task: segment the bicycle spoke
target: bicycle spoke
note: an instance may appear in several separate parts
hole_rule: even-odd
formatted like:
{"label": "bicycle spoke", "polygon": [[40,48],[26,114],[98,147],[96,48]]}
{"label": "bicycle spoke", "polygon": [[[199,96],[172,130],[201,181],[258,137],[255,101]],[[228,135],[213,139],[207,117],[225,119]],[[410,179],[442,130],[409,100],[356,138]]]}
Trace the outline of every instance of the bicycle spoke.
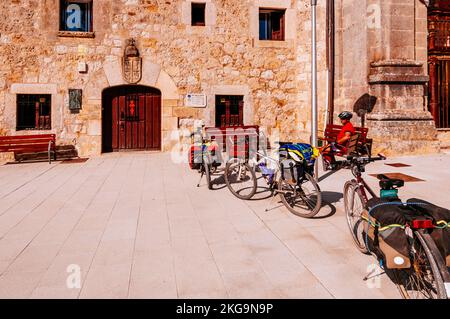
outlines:
{"label": "bicycle spoke", "polygon": [[431,266],[429,258],[433,257],[428,256],[423,246],[416,237],[413,244],[415,249],[415,254],[411,258],[412,265],[410,269],[398,270],[398,274],[397,278],[399,287],[403,293],[404,297],[408,299],[436,299],[439,295],[435,275]]}

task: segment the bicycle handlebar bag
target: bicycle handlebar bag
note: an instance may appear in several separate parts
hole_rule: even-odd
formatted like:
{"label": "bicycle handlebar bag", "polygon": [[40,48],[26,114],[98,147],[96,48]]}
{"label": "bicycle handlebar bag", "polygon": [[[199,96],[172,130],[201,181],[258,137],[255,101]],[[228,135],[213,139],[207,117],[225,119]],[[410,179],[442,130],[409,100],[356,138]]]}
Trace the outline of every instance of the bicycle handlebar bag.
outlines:
{"label": "bicycle handlebar bag", "polygon": [[[434,224],[437,224],[443,220],[447,224],[450,220],[450,210],[437,206],[433,204],[420,199],[412,198],[406,202],[410,204],[415,204],[411,206],[421,214],[427,215],[433,218]],[[443,228],[434,228],[431,232],[431,236],[435,242],[438,249],[446,262],[447,266],[450,267],[450,227],[445,227]]]}

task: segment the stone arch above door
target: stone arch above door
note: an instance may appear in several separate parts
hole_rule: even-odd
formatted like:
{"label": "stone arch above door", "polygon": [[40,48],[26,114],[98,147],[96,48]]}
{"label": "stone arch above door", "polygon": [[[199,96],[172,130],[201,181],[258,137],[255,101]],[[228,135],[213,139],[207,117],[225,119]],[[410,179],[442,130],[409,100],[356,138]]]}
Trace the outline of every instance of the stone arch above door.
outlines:
{"label": "stone arch above door", "polygon": [[[163,99],[179,99],[178,89],[175,83],[170,76],[162,69],[160,65],[151,62],[145,55],[143,58],[142,76],[142,80],[135,84],[157,88],[161,91]],[[122,74],[121,58],[116,56],[109,56],[104,63],[103,67],[109,86],[117,86],[127,84],[123,79]]]}

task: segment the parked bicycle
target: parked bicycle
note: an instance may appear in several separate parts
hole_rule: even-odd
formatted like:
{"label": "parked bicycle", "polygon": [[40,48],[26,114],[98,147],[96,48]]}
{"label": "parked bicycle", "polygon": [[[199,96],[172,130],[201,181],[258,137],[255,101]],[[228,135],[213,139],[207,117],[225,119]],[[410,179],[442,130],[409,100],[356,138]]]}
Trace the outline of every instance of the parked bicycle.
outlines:
{"label": "parked bicycle", "polygon": [[[292,214],[308,218],[314,217],[319,211],[321,207],[321,193],[320,188],[313,176],[315,159],[319,152],[314,152],[312,147],[305,144],[300,144],[284,143],[278,151],[278,158],[271,157],[262,152],[256,152],[256,159],[250,160],[244,157],[231,158],[227,163],[225,170],[225,181],[230,191],[237,197],[244,200],[249,200],[256,194],[258,187],[258,182],[257,173],[264,179],[272,196],[279,194],[282,202]],[[305,158],[309,151],[311,157]],[[307,147],[308,152],[304,152]]]}
{"label": "parked bicycle", "polygon": [[[402,296],[408,299],[419,299],[423,298],[432,299],[446,299],[449,294],[450,277],[444,257],[436,245],[436,236],[439,228],[448,227],[448,220],[440,220],[430,213],[422,200],[410,200],[404,203],[398,198],[398,189],[404,186],[404,181],[399,179],[391,179],[384,175],[378,175],[380,189],[380,197],[373,191],[364,180],[362,176],[366,165],[372,162],[387,159],[381,154],[377,157],[349,157],[347,162],[356,179],[346,182],[344,188],[344,199],[347,222],[355,244],[359,251],[363,253],[370,253],[377,257],[387,274],[392,274],[393,280],[398,287]],[[443,235],[443,242],[450,240]]]}
{"label": "parked bicycle", "polygon": [[[221,164],[221,161],[216,158],[219,156],[218,151],[218,145],[213,140],[207,139],[201,134],[201,143],[198,142],[191,145],[189,155],[189,162],[190,168],[198,170],[201,175],[197,187],[199,187],[203,177],[205,177],[208,189],[213,189],[213,183],[212,185],[211,175],[215,173],[217,169]],[[194,137],[193,133],[190,137]]]}

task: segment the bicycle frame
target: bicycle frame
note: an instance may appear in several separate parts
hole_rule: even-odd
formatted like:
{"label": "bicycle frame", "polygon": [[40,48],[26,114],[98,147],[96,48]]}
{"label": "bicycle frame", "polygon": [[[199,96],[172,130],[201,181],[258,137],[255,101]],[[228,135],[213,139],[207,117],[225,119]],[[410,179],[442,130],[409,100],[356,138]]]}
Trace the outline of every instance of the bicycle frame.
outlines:
{"label": "bicycle frame", "polygon": [[362,176],[361,172],[358,172],[360,173],[356,176],[356,180],[359,186],[358,190],[360,193],[360,194],[364,200],[364,205],[366,206],[369,199],[367,195],[366,190],[367,190],[372,197],[373,198],[378,198],[378,197],[375,193],[365,181]]}

